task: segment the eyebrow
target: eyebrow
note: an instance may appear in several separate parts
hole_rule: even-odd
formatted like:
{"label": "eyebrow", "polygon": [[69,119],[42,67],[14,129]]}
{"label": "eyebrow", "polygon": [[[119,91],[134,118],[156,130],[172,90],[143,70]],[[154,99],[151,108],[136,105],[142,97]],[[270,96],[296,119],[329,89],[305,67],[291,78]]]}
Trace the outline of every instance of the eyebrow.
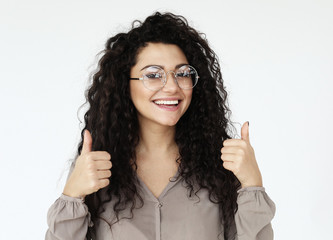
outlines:
{"label": "eyebrow", "polygon": [[[141,71],[149,67],[156,66],[161,68],[164,69],[164,66],[155,64],[149,64],[151,65],[147,65],[140,70]],[[176,65],[175,68],[176,69],[180,67],[186,65],[190,65],[187,63],[183,63]]]}

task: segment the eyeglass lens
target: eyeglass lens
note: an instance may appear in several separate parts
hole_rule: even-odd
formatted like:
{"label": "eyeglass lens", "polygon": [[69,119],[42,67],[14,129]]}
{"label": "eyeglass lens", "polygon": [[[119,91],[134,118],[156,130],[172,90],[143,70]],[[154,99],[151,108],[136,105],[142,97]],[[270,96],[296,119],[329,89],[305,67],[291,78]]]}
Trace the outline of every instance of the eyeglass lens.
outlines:
{"label": "eyeglass lens", "polygon": [[[143,77],[143,82],[146,87],[151,90],[158,90],[162,88],[165,84],[166,82],[166,75],[165,71],[161,68],[157,66],[150,66],[144,70]],[[195,69],[191,66],[187,65],[183,65],[175,71],[175,76],[177,80],[178,84],[179,87],[183,89],[190,89],[194,87],[196,85],[197,81],[197,73]],[[173,74],[173,72],[170,73]]]}

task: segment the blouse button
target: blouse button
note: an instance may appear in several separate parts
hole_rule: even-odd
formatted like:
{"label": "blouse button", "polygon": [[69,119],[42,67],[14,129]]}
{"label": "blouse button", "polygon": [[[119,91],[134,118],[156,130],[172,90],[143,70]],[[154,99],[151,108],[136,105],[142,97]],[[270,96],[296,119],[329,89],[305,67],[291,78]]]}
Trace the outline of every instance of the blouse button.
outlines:
{"label": "blouse button", "polygon": [[164,205],[162,203],[159,203],[158,207],[160,208]]}

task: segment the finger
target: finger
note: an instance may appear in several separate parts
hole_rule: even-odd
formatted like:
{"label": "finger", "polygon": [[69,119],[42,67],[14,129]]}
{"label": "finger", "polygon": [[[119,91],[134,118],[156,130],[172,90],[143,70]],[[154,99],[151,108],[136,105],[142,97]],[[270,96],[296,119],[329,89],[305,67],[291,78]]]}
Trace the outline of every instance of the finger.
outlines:
{"label": "finger", "polygon": [[99,182],[99,187],[102,188],[103,188],[109,185],[110,182],[109,179],[100,179]]}
{"label": "finger", "polygon": [[222,160],[224,161],[233,162],[235,161],[237,156],[236,154],[224,153],[223,153],[221,157]]}
{"label": "finger", "polygon": [[85,154],[91,152],[92,142],[92,138],[90,132],[86,129],[85,128],[84,135],[83,144],[81,154]]}
{"label": "finger", "polygon": [[237,147],[235,146],[227,146],[229,147],[224,147],[221,149],[221,153],[231,153],[235,154],[239,153],[240,149],[241,149],[238,145]]}
{"label": "finger", "polygon": [[100,160],[109,160],[111,159],[111,155],[108,152],[104,151],[95,151],[90,153],[92,159],[97,161]]}
{"label": "finger", "polygon": [[250,142],[249,135],[249,121],[245,122],[247,123],[244,123],[241,129],[241,138],[246,141],[249,142]]}
{"label": "finger", "polygon": [[232,162],[223,162],[223,167],[228,170],[231,171],[233,171],[234,165],[234,163]]}
{"label": "finger", "polygon": [[109,160],[98,160],[100,161],[95,161],[96,169],[99,170],[107,170],[111,168],[112,166],[112,162]]}
{"label": "finger", "polygon": [[98,180],[99,179],[109,179],[107,178],[111,177],[111,171],[109,170],[100,170],[102,171],[97,171]]}
{"label": "finger", "polygon": [[244,140],[240,139],[227,139],[223,141],[223,145],[224,147],[231,146],[243,146],[244,144]]}

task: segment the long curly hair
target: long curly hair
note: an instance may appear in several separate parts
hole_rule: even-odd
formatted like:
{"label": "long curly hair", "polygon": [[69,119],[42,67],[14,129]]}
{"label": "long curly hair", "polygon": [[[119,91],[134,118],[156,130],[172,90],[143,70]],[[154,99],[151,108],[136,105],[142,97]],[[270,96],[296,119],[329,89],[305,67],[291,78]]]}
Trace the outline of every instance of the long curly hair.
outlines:
{"label": "long curly hair", "polygon": [[[100,213],[104,211],[103,204],[110,201],[114,198],[117,200],[113,208],[119,221],[118,215],[128,203],[131,204],[131,214],[135,206],[135,196],[143,202],[136,186],[138,182],[135,171],[137,167],[135,162],[136,156],[135,149],[139,141],[139,127],[136,110],[130,98],[129,83],[130,70],[136,64],[138,52],[150,42],[172,44],[178,45],[185,55],[190,65],[196,68],[200,77],[199,81],[193,89],[191,105],[176,125],[175,141],[178,145],[180,157],[176,160],[179,164],[179,175],[184,178],[191,196],[199,191],[194,189],[195,183],[209,191],[209,200],[219,205],[220,215],[224,230],[224,239],[230,239],[230,228],[234,222],[234,215],[237,210],[237,194],[240,184],[234,174],[223,167],[220,150],[223,146],[223,141],[230,138],[235,129],[230,119],[231,113],[227,101],[227,93],[224,86],[218,58],[209,45],[204,33],[200,33],[190,26],[183,16],[166,13],[156,12],[142,22],[138,20],[133,21],[131,30],[126,33],[119,33],[108,39],[102,52],[102,56],[98,62],[98,67],[93,76],[92,84],[85,92],[86,100],[85,105],[88,101],[90,106],[84,116],[85,125],[81,133],[81,139],[75,159],[80,155],[82,149],[84,130],[88,129],[91,133],[93,141],[92,146],[92,151],[108,151],[112,157],[112,174],[109,185],[105,188],[87,196],[85,200],[92,219],[99,218]],[[88,239],[94,239],[95,233],[94,227],[89,227],[87,235]]]}

